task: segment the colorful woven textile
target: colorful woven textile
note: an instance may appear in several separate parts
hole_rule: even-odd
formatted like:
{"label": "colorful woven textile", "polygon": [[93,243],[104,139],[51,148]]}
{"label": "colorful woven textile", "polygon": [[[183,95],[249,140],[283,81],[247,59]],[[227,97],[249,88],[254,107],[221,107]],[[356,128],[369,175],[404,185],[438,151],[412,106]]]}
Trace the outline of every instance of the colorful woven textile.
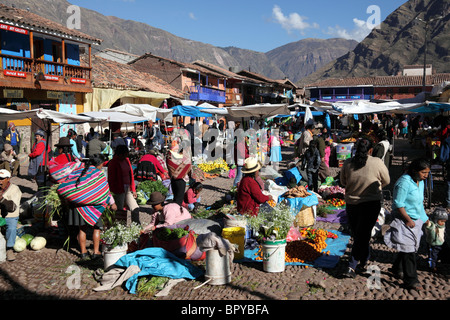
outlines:
{"label": "colorful woven textile", "polygon": [[88,224],[94,226],[106,208],[106,207],[109,202],[111,195],[106,177],[103,172],[92,166],[81,176],[78,186],[76,184],[78,179],[82,173],[84,169],[79,169],[72,172],[63,184],[62,182],[57,189],[57,192],[74,206],[76,210]]}
{"label": "colorful woven textile", "polygon": [[78,169],[83,169],[85,164],[79,161],[73,162],[69,162],[64,164],[60,164],[54,160],[50,160],[48,165],[49,167],[49,173],[51,178],[57,183],[63,183],[69,176],[72,172]]}

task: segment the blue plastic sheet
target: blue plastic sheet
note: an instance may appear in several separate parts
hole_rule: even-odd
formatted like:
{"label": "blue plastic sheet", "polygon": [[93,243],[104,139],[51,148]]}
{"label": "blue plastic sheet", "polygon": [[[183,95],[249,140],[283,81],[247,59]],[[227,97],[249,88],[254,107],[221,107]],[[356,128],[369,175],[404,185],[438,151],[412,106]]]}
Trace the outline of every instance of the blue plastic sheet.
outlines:
{"label": "blue plastic sheet", "polygon": [[189,261],[178,258],[178,257],[162,248],[156,247],[151,247],[128,254],[120,258],[115,264],[116,266],[128,268],[129,266],[134,265],[138,266],[141,271],[127,279],[126,286],[130,293],[135,294],[139,277],[151,275],[161,277],[167,277],[173,279],[179,279],[183,278],[188,279],[195,279],[203,274],[203,271],[193,265]]}
{"label": "blue plastic sheet", "polygon": [[[348,245],[350,239],[350,235],[344,234],[342,232],[334,230],[327,230],[330,232],[334,233],[339,237],[335,239],[331,238],[326,239],[327,247],[323,251],[330,251],[329,255],[323,255],[318,258],[314,261],[301,263],[302,262],[286,262],[286,265],[300,265],[309,266],[317,268],[334,268],[339,261],[340,257],[344,255]],[[234,260],[239,263],[250,262],[262,262],[262,260],[256,260],[256,255],[259,249],[257,248],[250,250],[244,250],[244,258],[239,260]]]}
{"label": "blue plastic sheet", "polygon": [[279,196],[278,200],[278,204],[279,203],[285,200],[286,200],[290,208],[291,213],[295,216],[300,212],[303,207],[304,206],[311,207],[319,204],[318,198],[315,194],[311,194],[311,195],[306,197],[290,198],[286,198],[282,196]]}

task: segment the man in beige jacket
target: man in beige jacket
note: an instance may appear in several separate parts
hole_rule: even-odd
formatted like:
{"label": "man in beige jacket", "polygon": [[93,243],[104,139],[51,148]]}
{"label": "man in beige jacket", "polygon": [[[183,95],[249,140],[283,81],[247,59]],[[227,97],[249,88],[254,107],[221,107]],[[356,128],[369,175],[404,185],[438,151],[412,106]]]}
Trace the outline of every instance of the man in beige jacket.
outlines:
{"label": "man in beige jacket", "polygon": [[0,169],[5,169],[9,171],[13,177],[18,175],[20,163],[18,158],[13,148],[10,144],[6,143],[4,145],[4,151],[0,153]]}
{"label": "man in beige jacket", "polygon": [[6,221],[6,238],[7,260],[11,261],[15,260],[15,254],[13,250],[16,238],[16,233],[18,221],[19,220],[20,204],[22,196],[22,193],[18,186],[10,182],[11,174],[8,170],[4,169],[0,169],[0,207],[1,215]]}

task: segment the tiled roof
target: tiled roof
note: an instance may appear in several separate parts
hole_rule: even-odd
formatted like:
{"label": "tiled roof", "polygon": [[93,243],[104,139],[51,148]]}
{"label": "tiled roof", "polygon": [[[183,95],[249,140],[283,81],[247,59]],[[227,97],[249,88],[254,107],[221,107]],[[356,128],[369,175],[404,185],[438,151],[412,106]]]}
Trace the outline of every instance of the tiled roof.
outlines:
{"label": "tiled roof", "polygon": [[[340,79],[332,78],[306,85],[307,88],[320,87],[340,87],[363,86],[370,86],[379,87],[388,86],[392,87],[403,86],[422,86],[423,78],[422,76],[377,76],[373,77],[365,77],[343,78]],[[440,73],[426,76],[426,85],[430,86],[440,84],[446,81],[450,81],[450,73]]]}
{"label": "tiled roof", "polygon": [[100,44],[102,40],[88,35],[74,29],[71,29],[67,27],[28,11],[10,7],[0,4],[0,22],[7,24],[12,24],[17,27],[38,32],[47,33],[51,35],[58,35],[62,37],[86,42],[87,41]]}
{"label": "tiled roof", "polygon": [[245,76],[252,79],[253,80],[259,80],[266,83],[277,84],[283,86],[285,86],[297,88],[298,87],[294,84],[288,79],[272,79],[257,73],[252,72],[245,70],[243,70],[237,73],[240,75]]}
{"label": "tiled roof", "polygon": [[180,67],[180,69],[185,68],[196,70],[204,74],[206,74],[214,76],[218,78],[224,78],[224,75],[220,73],[216,72],[213,71],[198,65],[191,63],[186,63],[174,60],[159,56],[154,55],[150,53],[147,53],[143,55],[128,63],[131,65],[137,63],[141,61],[145,64],[145,59],[149,58],[153,58],[163,60],[170,63],[174,64]]}
{"label": "tiled roof", "polygon": [[92,72],[93,88],[110,88],[122,90],[139,90],[167,94],[179,98],[184,98],[184,93],[162,80],[148,73],[135,70],[133,66],[116,62],[96,56],[92,56]]}

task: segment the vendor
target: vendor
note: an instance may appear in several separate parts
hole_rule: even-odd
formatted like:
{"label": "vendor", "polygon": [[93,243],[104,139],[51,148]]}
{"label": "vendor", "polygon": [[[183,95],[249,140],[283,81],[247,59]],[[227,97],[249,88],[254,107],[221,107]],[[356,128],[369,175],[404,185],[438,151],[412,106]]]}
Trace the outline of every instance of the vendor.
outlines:
{"label": "vendor", "polygon": [[237,209],[240,214],[249,214],[253,216],[258,215],[259,205],[270,200],[273,200],[272,196],[267,196],[263,194],[261,185],[256,181],[259,177],[259,171],[261,168],[261,164],[255,157],[250,157],[245,160],[243,171],[241,172],[245,175],[239,184],[237,192]]}
{"label": "vendor", "polygon": [[203,189],[203,184],[199,182],[195,182],[186,192],[184,197],[183,206],[184,207],[191,211],[196,211],[197,208],[200,203],[201,200],[200,193]]}
{"label": "vendor", "polygon": [[151,205],[154,211],[151,221],[142,231],[142,233],[147,233],[153,231],[157,228],[163,227],[175,224],[179,222],[187,219],[191,219],[192,217],[188,210],[174,202],[172,203],[165,203],[165,197],[162,193],[158,192],[153,192],[150,196],[149,200],[147,203]]}

